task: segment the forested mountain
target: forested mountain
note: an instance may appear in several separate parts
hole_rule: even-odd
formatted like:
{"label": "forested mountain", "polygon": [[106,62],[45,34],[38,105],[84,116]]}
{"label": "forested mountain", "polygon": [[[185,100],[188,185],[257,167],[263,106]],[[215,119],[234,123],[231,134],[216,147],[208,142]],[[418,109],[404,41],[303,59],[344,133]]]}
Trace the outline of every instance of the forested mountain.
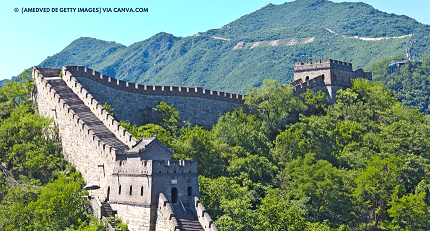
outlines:
{"label": "forested mountain", "polygon": [[142,84],[174,85],[183,86],[201,86],[208,89],[221,90],[236,93],[245,93],[249,87],[261,86],[263,79],[273,79],[285,84],[292,80],[294,62],[328,58],[351,62],[355,67],[367,67],[384,58],[403,56],[408,52],[414,57],[419,57],[426,53],[430,53],[430,26],[422,24],[409,17],[384,13],[364,3],[335,3],[325,0],[297,0],[279,5],[270,4],[254,12],[244,16],[218,29],[210,30],[186,37],[179,37],[163,32],[155,35],[143,41],[135,43],[127,47],[117,43],[90,38],[78,38],[63,50],[43,61],[39,66],[44,67],[60,68],[64,65],[84,65],[112,77]]}
{"label": "forested mountain", "polygon": [[[302,95],[303,102],[292,96],[293,88],[267,79],[262,88],[249,90],[245,103],[257,113],[247,114],[241,109],[222,115],[212,129],[206,130],[200,127],[190,127],[180,121],[180,115],[169,105],[161,102],[154,111],[165,117],[154,124],[148,124],[138,127],[125,122],[120,123],[136,137],[158,134],[160,139],[175,151],[174,159],[193,159],[198,161],[200,191],[201,201],[221,231],[311,230],[430,230],[430,143],[428,139],[430,132],[429,117],[401,104],[389,90],[379,82],[357,79],[351,88],[339,91],[336,103],[328,107],[324,93],[308,91]],[[282,122],[290,113],[300,113],[299,120],[286,125]]]}
{"label": "forested mountain", "polygon": [[382,82],[386,86],[393,91],[398,100],[405,105],[424,113],[430,114],[430,55],[425,55],[420,59],[416,59],[412,61],[409,61],[392,73],[388,64],[393,61],[401,61],[405,59],[401,57],[387,58],[374,64],[366,70],[373,72],[373,80]]}
{"label": "forested mountain", "polygon": [[[197,126],[191,127],[172,106],[161,102],[145,116],[154,117],[154,122],[138,127],[127,122],[119,121],[135,138],[156,136],[175,152],[174,159],[197,159],[199,174],[199,185],[201,201],[221,231],[316,230],[430,230],[430,121],[429,117],[400,103],[391,91],[379,82],[357,79],[349,89],[339,90],[336,104],[328,105],[325,93],[308,91],[302,95],[302,100],[293,96],[293,87],[265,79],[262,88],[251,88],[247,93],[245,104],[255,113],[249,114],[240,109],[221,115],[216,124],[209,130]],[[37,116],[35,106],[29,99],[33,84],[28,77],[22,83],[10,81],[0,91],[0,198],[0,230],[107,230],[102,224],[86,213],[82,177],[73,167],[62,158],[62,150],[55,127],[51,126],[52,119]],[[425,71],[427,67],[421,62],[421,68],[410,62],[409,68]],[[284,122],[292,114],[299,114],[297,121]],[[115,109],[106,105],[111,113],[115,113]]]}

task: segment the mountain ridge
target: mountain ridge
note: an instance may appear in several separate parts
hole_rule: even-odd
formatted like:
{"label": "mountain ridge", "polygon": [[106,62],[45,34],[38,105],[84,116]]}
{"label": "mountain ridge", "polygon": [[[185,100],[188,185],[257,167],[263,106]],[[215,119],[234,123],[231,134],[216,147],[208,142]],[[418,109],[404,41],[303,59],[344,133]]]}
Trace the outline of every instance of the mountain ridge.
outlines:
{"label": "mountain ridge", "polygon": [[[325,0],[297,0],[279,5],[269,4],[249,14],[245,15],[218,29],[213,29],[190,36],[180,37],[167,33],[161,32],[149,38],[127,46],[117,43],[89,38],[78,38],[60,52],[44,60],[39,66],[59,68],[64,65],[84,65],[112,77],[141,84],[175,85],[182,86],[200,86],[208,89],[226,91],[237,93],[245,93],[249,87],[259,87],[264,79],[274,79],[285,84],[292,80],[294,62],[327,58],[336,59],[353,63],[354,67],[366,67],[384,58],[392,56],[405,56],[408,47],[417,34],[424,33],[423,37],[418,39],[419,49],[410,49],[417,57],[425,53],[430,53],[430,47],[425,46],[430,39],[430,26],[422,24],[406,16],[383,13],[364,3],[335,3]],[[414,36],[373,41],[362,41],[354,38],[372,38],[405,36],[409,34]],[[309,20],[298,20],[305,17]],[[335,32],[331,33],[326,28]]]}

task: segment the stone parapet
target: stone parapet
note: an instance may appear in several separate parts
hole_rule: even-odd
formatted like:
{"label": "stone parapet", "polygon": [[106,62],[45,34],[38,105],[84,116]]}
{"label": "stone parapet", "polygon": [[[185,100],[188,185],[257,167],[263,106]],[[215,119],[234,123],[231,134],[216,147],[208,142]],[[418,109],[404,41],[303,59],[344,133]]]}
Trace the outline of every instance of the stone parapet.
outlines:
{"label": "stone parapet", "polygon": [[294,68],[294,72],[302,72],[314,70],[318,70],[325,69],[334,68],[339,69],[348,70],[352,71],[352,64],[347,62],[344,62],[336,60],[328,59],[324,59],[323,61],[319,60],[314,60],[313,62],[309,61],[301,62],[296,62]]}
{"label": "stone parapet", "polygon": [[169,86],[147,85],[142,85],[138,84],[115,79],[83,66],[67,66],[63,68],[63,72],[68,71],[72,76],[77,77],[84,77],[93,81],[112,88],[125,91],[143,95],[153,95],[174,96],[193,97],[209,99],[214,100],[231,102],[239,104],[243,104],[245,95],[210,90],[199,87],[189,87]]}
{"label": "stone parapet", "polygon": [[42,68],[33,68],[33,77],[38,90],[43,92],[50,100],[55,106],[55,110],[59,112],[66,117],[68,121],[74,125],[75,129],[79,131],[91,145],[94,148],[103,156],[112,160],[115,160],[116,154],[118,154],[118,150],[105,143],[96,135],[94,133],[64,101],[55,90],[48,82],[45,78],[43,73],[41,73]]}
{"label": "stone parapet", "polygon": [[[74,92],[97,117],[118,139],[131,148],[137,143],[137,139],[136,139],[111,116],[93,96],[77,81],[67,67],[63,67],[63,73],[62,78],[66,83],[69,88]],[[71,67],[69,68],[73,70],[75,68]]]}
{"label": "stone parapet", "polygon": [[296,81],[291,83],[291,84],[294,88],[294,90],[293,94],[296,96],[300,96],[300,94],[305,93],[307,89],[314,89],[319,88],[317,89],[322,90],[325,85],[325,84],[324,80],[322,76],[319,76],[317,77],[304,82],[300,81]]}
{"label": "stone parapet", "polygon": [[164,221],[165,227],[166,227],[168,231],[179,231],[179,225],[174,215],[174,212],[169,202],[163,193],[159,194],[158,204],[158,208],[159,212],[162,216],[162,221]]}
{"label": "stone parapet", "polygon": [[218,230],[215,224],[208,213],[207,213],[205,208],[204,207],[200,202],[199,198],[195,196],[194,201],[194,208],[197,214],[198,220],[201,225],[204,229],[206,231],[218,231]]}
{"label": "stone parapet", "polygon": [[160,160],[145,160],[133,161],[125,159],[126,160],[117,160],[115,164],[113,175],[136,175],[143,176],[157,174],[172,173],[180,175],[181,174],[198,174],[197,165],[197,161],[193,160],[166,160],[168,161]]}

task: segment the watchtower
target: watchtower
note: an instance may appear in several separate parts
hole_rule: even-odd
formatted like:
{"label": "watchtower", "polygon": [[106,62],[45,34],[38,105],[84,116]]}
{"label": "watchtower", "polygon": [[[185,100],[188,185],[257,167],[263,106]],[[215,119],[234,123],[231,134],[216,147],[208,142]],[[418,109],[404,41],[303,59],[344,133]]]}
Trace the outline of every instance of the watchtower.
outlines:
{"label": "watchtower", "polygon": [[197,162],[194,160],[170,160],[174,153],[158,140],[159,139],[155,138],[142,138],[136,146],[124,155],[117,155],[117,159],[114,168],[109,199],[110,203],[124,203],[128,204],[148,206],[157,204],[160,192],[166,195],[167,199],[173,203],[179,203],[180,201],[188,206],[190,202],[189,197],[199,197]]}
{"label": "watchtower", "polygon": [[294,81],[290,84],[296,87],[295,94],[297,96],[306,91],[307,88],[315,91],[322,90],[333,100],[335,99],[336,92],[340,89],[350,88],[352,84],[351,80],[359,77],[372,80],[372,72],[365,72],[360,68],[353,71],[351,63],[329,59],[325,59],[322,61],[320,60],[300,62],[296,62],[294,68]]}

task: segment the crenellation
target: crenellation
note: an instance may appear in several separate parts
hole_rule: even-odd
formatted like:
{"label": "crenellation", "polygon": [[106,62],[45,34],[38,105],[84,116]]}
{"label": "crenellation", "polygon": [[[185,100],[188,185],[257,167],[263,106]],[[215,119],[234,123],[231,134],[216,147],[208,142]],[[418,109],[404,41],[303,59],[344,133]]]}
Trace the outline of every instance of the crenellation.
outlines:
{"label": "crenellation", "polygon": [[[210,93],[210,91],[205,89],[204,90],[200,87],[187,87],[185,92],[180,87],[162,86],[140,85],[144,87],[141,87],[137,84],[132,83],[121,80],[115,80],[116,84],[112,84],[115,79],[101,74],[89,68],[80,66],[68,66],[63,68],[68,71],[71,76],[79,77],[83,77],[106,86],[125,91],[135,93],[146,95],[184,96],[187,97],[199,97],[214,100],[232,102],[239,104],[243,104],[242,99],[243,99],[243,95],[236,97],[231,97],[229,94],[229,97],[215,97],[215,95]],[[170,88],[170,91],[166,90]]]}
{"label": "crenellation", "polygon": [[[174,153],[155,138],[144,138],[138,141],[105,110],[100,102],[106,102],[114,108],[116,118],[128,121],[140,126],[140,109],[155,107],[159,102],[163,101],[179,110],[182,118],[199,124],[210,125],[216,122],[219,116],[237,106],[242,106],[244,102],[244,95],[204,89],[200,87],[142,85],[115,79],[83,66],[63,67],[63,76],[49,79],[44,73],[60,73],[56,71],[34,68],[33,75],[38,88],[41,102],[40,112],[54,117],[64,146],[64,154],[82,173],[87,183],[98,184],[101,188],[94,193],[100,198],[106,198],[121,217],[130,222],[131,229],[152,230],[163,221],[165,225],[157,226],[174,230],[176,223],[167,224],[164,217],[175,218],[171,210],[169,201],[173,203],[180,201],[192,207],[205,231],[214,231],[218,229],[199,200],[197,161],[191,160],[170,160]],[[294,80],[290,85],[294,87],[294,95],[298,96],[308,90],[322,90],[333,99],[337,90],[351,86],[351,79],[362,77],[371,79],[371,74],[359,69],[352,71],[352,63],[328,59],[302,62],[296,62],[294,68]],[[62,98],[68,94],[80,100],[78,105],[72,104],[68,105],[67,100]],[[98,119],[97,123],[101,123],[105,133],[101,133],[88,118]],[[90,110],[84,112],[80,110],[81,105]],[[64,86],[69,93],[64,94]]]}
{"label": "crenellation", "polygon": [[200,199],[198,197],[194,197],[193,210],[197,216],[200,223],[205,231],[218,231],[218,230],[215,224],[208,213],[207,212],[203,205],[200,203]]}

